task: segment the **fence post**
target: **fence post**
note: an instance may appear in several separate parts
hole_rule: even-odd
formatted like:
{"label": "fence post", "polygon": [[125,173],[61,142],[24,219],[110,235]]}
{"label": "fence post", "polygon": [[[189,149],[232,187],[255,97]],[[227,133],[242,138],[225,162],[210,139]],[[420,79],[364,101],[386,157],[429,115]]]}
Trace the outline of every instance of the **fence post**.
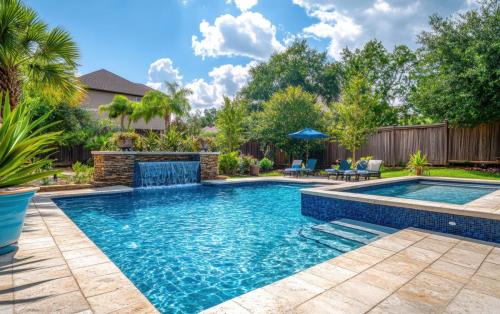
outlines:
{"label": "fence post", "polygon": [[395,155],[396,157],[395,148],[395,128],[396,128],[393,124],[391,131],[391,152],[392,166],[395,167],[396,165],[396,160]]}
{"label": "fence post", "polygon": [[448,166],[449,164],[448,160],[449,160],[448,152],[449,140],[449,136],[448,121],[446,118],[444,122],[445,132],[445,166]]}

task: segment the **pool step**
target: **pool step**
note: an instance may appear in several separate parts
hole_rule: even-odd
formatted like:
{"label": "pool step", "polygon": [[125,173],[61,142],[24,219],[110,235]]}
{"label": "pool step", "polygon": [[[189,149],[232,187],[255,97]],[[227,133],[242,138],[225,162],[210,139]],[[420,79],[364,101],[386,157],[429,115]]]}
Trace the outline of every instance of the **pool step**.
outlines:
{"label": "pool step", "polygon": [[326,246],[341,253],[345,253],[364,245],[364,243],[347,238],[316,230],[312,228],[303,228],[299,233],[299,235],[306,239],[314,241],[318,243]]}
{"label": "pool step", "polygon": [[318,225],[312,227],[312,229],[325,233],[365,244],[367,244],[373,241],[379,237],[379,234],[372,233],[367,231],[349,227],[340,224],[330,223],[327,223]]}
{"label": "pool step", "polygon": [[345,219],[340,219],[328,222],[328,223],[363,231],[374,234],[378,235],[380,237],[385,236],[389,234],[392,234],[398,231],[398,229],[369,223],[350,219],[343,218]]}
{"label": "pool step", "polygon": [[392,228],[368,223],[349,219],[340,219],[324,223],[301,229],[299,233],[300,236],[326,246],[340,253],[345,253],[369,243],[389,234],[399,231],[396,229]]}

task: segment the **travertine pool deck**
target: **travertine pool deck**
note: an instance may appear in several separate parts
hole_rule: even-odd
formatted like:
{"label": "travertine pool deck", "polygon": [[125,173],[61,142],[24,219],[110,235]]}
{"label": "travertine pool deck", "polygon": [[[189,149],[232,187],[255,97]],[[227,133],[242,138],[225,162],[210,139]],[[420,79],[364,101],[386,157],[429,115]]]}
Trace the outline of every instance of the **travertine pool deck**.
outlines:
{"label": "travertine pool deck", "polygon": [[[500,248],[493,244],[413,229],[406,229],[262,288],[257,289],[205,311],[207,313],[365,313],[498,313],[500,306]],[[0,313],[156,313],[156,309],[91,240],[51,201],[51,197],[103,193],[126,192],[132,189],[125,187],[105,188],[43,193],[37,195],[30,206],[17,253],[0,257]],[[259,178],[251,181],[288,181],[332,184],[336,181],[314,178],[303,179]],[[248,179],[229,180],[229,182],[240,182]]]}
{"label": "travertine pool deck", "polygon": [[[94,243],[46,196],[36,196],[29,208],[21,237],[19,241],[19,250],[14,254],[0,256],[0,314],[15,313],[156,313],[157,311],[135,286],[122,273]],[[96,189],[50,193],[44,195],[84,194],[98,192],[103,193],[127,191],[127,187]]]}
{"label": "travertine pool deck", "polygon": [[414,229],[405,229],[367,245],[264,287],[260,288],[204,311],[204,314],[215,313],[368,313],[500,313],[500,248],[490,244],[436,234]]}

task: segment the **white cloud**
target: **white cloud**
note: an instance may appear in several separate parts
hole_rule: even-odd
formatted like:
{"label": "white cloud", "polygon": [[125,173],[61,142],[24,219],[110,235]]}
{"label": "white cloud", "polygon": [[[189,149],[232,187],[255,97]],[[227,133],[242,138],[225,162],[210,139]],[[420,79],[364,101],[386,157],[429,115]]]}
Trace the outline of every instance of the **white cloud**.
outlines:
{"label": "white cloud", "polygon": [[234,97],[237,93],[246,83],[250,77],[249,70],[258,63],[254,60],[245,65],[237,65],[227,64],[215,67],[208,73],[209,78],[208,81],[202,78],[196,79],[184,85],[182,82],[182,76],[179,69],[174,67],[172,59],[166,58],[161,58],[151,64],[148,71],[148,82],[145,84],[154,89],[165,91],[165,82],[169,82],[176,81],[181,85],[192,90],[193,93],[188,98],[193,109],[216,107],[220,106],[223,102],[223,96]]}
{"label": "white cloud", "polygon": [[195,55],[205,57],[232,56],[245,56],[253,59],[264,60],[268,58],[272,53],[284,49],[283,45],[276,39],[276,27],[260,13],[250,12],[244,12],[236,17],[228,14],[217,17],[213,25],[209,24],[206,20],[200,23],[200,31],[202,35],[201,39],[194,35],[192,37],[192,45]]}
{"label": "white cloud", "polygon": [[330,39],[330,42],[328,50],[328,54],[338,59],[340,56],[340,51],[347,45],[354,42],[362,33],[362,26],[356,23],[352,18],[337,11],[328,11],[316,10],[308,12],[309,15],[320,20],[320,22],[312,25],[303,29],[304,34],[310,34],[319,38],[326,38]]}
{"label": "white cloud", "polygon": [[169,58],[161,58],[152,63],[149,67],[148,72],[148,82],[145,84],[152,88],[157,89],[162,89],[165,82],[173,82],[171,81],[182,82],[182,76],[178,68],[174,68],[173,61]]}
{"label": "white cloud", "polygon": [[365,13],[369,15],[386,15],[391,14],[406,15],[410,15],[414,13],[418,8],[421,2],[416,1],[406,6],[391,6],[387,1],[383,0],[376,0],[373,5],[373,6],[365,10]]}
{"label": "white cloud", "polygon": [[302,7],[309,11],[319,10],[324,11],[330,10],[334,8],[333,0],[293,0],[293,3]]}
{"label": "white cloud", "polygon": [[256,5],[257,5],[258,1],[259,0],[226,0],[226,3],[230,4],[234,2],[235,5],[237,6],[239,10],[243,12],[247,11]]}
{"label": "white cloud", "polygon": [[342,49],[347,46],[351,49],[360,48],[367,40],[376,39],[381,41],[391,51],[395,45],[403,44],[416,48],[416,34],[428,28],[428,17],[432,14],[437,13],[443,16],[448,16],[465,9],[469,9],[477,0],[381,0],[363,0],[349,1],[327,0],[292,0],[294,4],[304,8],[307,15],[319,21],[303,29],[303,35],[312,36],[318,39],[329,39],[329,55],[338,58]]}
{"label": "white cloud", "polygon": [[186,87],[192,90],[193,94],[189,98],[192,108],[195,109],[215,107],[220,107],[223,103],[223,96],[234,97],[239,90],[244,86],[250,77],[249,72],[251,67],[255,66],[256,62],[251,62],[245,66],[228,64],[213,68],[212,72],[209,72],[210,82],[208,82],[203,79],[197,79],[186,85]]}

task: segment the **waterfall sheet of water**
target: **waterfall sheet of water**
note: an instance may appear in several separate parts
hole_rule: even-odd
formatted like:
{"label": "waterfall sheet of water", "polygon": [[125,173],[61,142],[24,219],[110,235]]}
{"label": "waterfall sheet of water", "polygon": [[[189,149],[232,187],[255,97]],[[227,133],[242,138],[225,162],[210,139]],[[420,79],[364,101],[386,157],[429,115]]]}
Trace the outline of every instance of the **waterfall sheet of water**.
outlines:
{"label": "waterfall sheet of water", "polygon": [[139,162],[135,163],[134,176],[134,187],[153,187],[177,185],[194,184],[200,182],[200,161],[170,161],[168,162]]}

